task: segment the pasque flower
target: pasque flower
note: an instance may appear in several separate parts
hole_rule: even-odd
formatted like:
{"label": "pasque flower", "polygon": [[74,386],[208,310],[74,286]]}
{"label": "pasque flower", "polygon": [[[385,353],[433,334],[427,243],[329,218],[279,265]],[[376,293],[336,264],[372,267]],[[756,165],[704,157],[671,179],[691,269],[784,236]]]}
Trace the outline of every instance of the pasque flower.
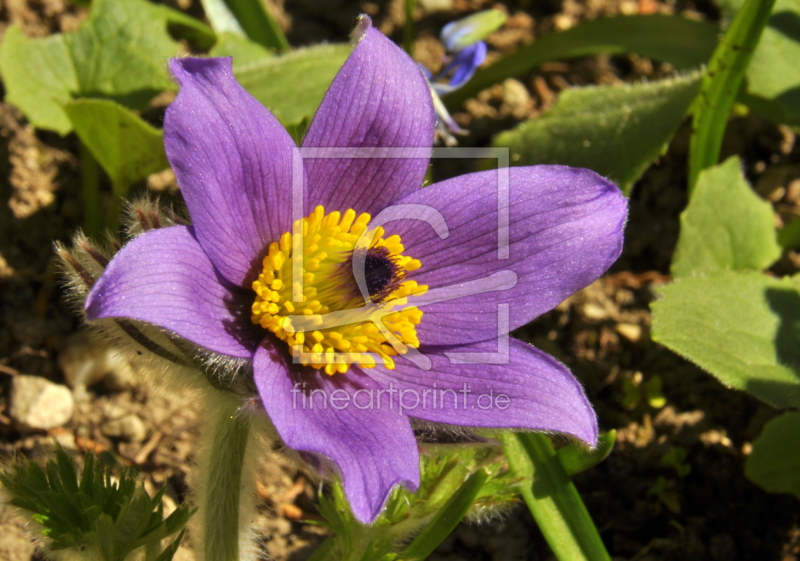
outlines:
{"label": "pasque flower", "polygon": [[[186,58],[171,61],[170,68],[181,90],[166,112],[164,127],[166,149],[193,223],[142,233],[122,248],[93,287],[86,302],[87,319],[127,318],[153,324],[217,354],[251,361],[254,380],[266,413],[284,444],[340,474],[355,516],[365,523],[374,520],[395,484],[415,489],[419,482],[419,455],[412,422],[546,431],[565,434],[594,446],[598,431],[595,415],[579,384],[562,364],[533,347],[505,335],[552,308],[606,271],[620,254],[627,202],[616,187],[591,171],[559,166],[543,166],[473,173],[422,188],[434,135],[435,118],[428,83],[416,64],[362,18],[353,52],[332,84],[306,134],[301,152],[271,113],[235,82],[230,59]],[[310,148],[358,148],[353,154],[309,153]],[[507,173],[507,190],[497,189],[502,173]],[[299,176],[302,198],[295,197]]]}

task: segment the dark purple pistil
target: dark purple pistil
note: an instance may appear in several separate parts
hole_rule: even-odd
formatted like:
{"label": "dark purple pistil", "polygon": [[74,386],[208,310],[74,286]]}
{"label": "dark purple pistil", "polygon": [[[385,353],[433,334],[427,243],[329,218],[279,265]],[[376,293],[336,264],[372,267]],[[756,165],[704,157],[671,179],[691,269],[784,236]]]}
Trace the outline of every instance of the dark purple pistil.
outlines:
{"label": "dark purple pistil", "polygon": [[365,278],[368,291],[372,301],[376,303],[383,301],[388,295],[399,287],[403,279],[403,275],[401,269],[390,255],[388,250],[384,247],[370,248],[367,252],[365,263]]}

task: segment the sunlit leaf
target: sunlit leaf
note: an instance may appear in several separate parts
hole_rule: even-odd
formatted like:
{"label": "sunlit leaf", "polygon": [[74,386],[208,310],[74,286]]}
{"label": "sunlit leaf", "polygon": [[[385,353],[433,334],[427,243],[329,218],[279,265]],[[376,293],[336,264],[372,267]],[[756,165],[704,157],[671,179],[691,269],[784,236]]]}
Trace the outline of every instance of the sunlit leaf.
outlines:
{"label": "sunlit leaf", "polygon": [[565,90],[554,107],[548,112],[496,137],[494,146],[509,146],[511,165],[561,164],[592,169],[618,183],[627,193],[634,182],[663,150],[677,128],[698,90],[700,77],[698,72],[677,78],[631,85],[597,86]]}
{"label": "sunlit leaf", "polygon": [[326,45],[311,47],[277,57],[265,57],[259,60],[251,60],[243,64],[234,59],[234,74],[243,87],[272,111],[275,116],[287,127],[297,126],[314,114],[330,84],[351,51],[350,45]]}
{"label": "sunlit leaf", "polygon": [[767,268],[781,256],[781,249],[777,242],[772,206],[757,195],[743,178],[739,157],[731,157],[725,163],[705,170],[701,173],[689,204],[681,217],[680,236],[671,269],[673,276],[708,273],[719,270],[761,270]]}
{"label": "sunlit leaf", "polygon": [[162,132],[145,122],[127,109],[111,101],[95,99],[83,99],[66,104],[65,110],[77,134],[109,176],[115,191],[120,196],[124,196],[131,185],[144,179],[149,175],[169,167],[164,150]]}
{"label": "sunlit leaf", "polygon": [[241,68],[253,64],[257,64],[265,59],[270,58],[274,56],[268,49],[244,37],[228,32],[220,34],[218,41],[212,49],[209,54],[215,57],[233,57],[235,68]]}
{"label": "sunlit leaf", "polygon": [[798,277],[779,279],[755,272],[722,271],[700,277],[685,277],[660,289],[660,299],[653,303],[653,338],[712,374],[727,386],[746,391],[777,407],[800,407],[800,298]]}
{"label": "sunlit leaf", "polygon": [[157,92],[176,87],[165,72],[167,59],[178,54],[180,46],[170,36],[167,30],[169,22],[174,20],[162,7],[142,0],[94,0],[89,18],[76,32],[56,35],[40,39],[27,39],[16,25],[7,30],[0,48],[0,68],[7,93],[6,100],[17,106],[35,126],[65,134],[71,130],[70,121],[61,107],[72,98],[91,97],[111,99],[133,108],[142,108]]}

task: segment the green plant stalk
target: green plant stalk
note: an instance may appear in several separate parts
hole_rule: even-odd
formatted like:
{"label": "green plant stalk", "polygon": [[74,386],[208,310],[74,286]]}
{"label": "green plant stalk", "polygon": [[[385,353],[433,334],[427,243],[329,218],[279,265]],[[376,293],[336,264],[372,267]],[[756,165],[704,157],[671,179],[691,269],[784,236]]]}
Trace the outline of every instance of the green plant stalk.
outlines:
{"label": "green plant stalk", "polygon": [[414,13],[416,4],[416,0],[405,0],[405,21],[403,37],[403,47],[407,54],[412,55],[414,36],[415,36]]}
{"label": "green plant stalk", "polygon": [[422,561],[427,558],[444,539],[450,534],[465,515],[486,481],[489,475],[485,469],[480,469],[471,475],[451,497],[443,507],[436,514],[433,519],[400,555],[399,559],[411,561]]}
{"label": "green plant stalk", "polygon": [[263,0],[223,0],[249,39],[266,47],[273,49],[280,54],[290,52],[290,47],[288,41],[274,18],[267,8]]}
{"label": "green plant stalk", "polygon": [[701,89],[693,110],[693,132],[690,142],[689,165],[689,188],[691,193],[701,171],[718,163],[722,141],[728,117],[741,85],[748,65],[773,8],[775,0],[747,0],[739,11],[711,57],[701,85]]}
{"label": "green plant stalk", "polygon": [[250,426],[250,419],[245,415],[238,414],[238,404],[235,399],[226,396],[214,402],[216,406],[212,412],[213,418],[208,421],[204,430],[209,431],[207,444],[202,452],[208,456],[200,465],[205,468],[199,501],[205,557],[208,561],[240,561],[239,543],[240,539],[240,497],[244,464]]}
{"label": "green plant stalk", "polygon": [[560,462],[554,449],[546,435],[533,433],[509,433],[503,436],[504,448],[511,470],[530,481],[522,485],[521,494],[549,545],[558,559],[562,561],[610,561],[610,557],[588,512],[578,493]]}
{"label": "green plant stalk", "polygon": [[79,151],[81,163],[81,168],[82,184],[84,203],[84,229],[86,234],[91,238],[96,238],[100,232],[103,225],[101,223],[98,164],[94,157],[84,143],[79,141]]}

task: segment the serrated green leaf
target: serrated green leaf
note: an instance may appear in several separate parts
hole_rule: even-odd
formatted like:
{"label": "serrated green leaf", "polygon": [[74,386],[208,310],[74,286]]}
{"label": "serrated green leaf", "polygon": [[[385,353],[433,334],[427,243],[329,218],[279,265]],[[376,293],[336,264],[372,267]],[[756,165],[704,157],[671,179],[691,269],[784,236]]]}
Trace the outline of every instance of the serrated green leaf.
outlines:
{"label": "serrated green leaf", "polygon": [[234,58],[234,74],[243,87],[273,112],[286,128],[298,126],[303,120],[313,116],[330,84],[351,51],[351,46],[346,45],[321,45],[298,50],[286,55],[266,58],[240,65]]}
{"label": "serrated green leaf", "polygon": [[749,479],[769,492],[780,493],[791,493],[800,499],[800,412],[787,412],[768,422],[765,426],[762,433],[753,443],[752,453],[747,457],[745,465],[745,474]]}
{"label": "serrated green leaf", "polygon": [[191,509],[186,505],[181,505],[168,516],[165,520],[165,536],[169,536],[179,530],[183,529],[195,512],[195,510]]}
{"label": "serrated green leaf", "polygon": [[560,448],[557,452],[558,458],[568,476],[572,476],[582,472],[596,465],[605,459],[612,451],[616,438],[616,431],[613,430],[600,434],[596,448],[589,450],[586,446],[575,443]]}
{"label": "serrated green leaf", "polygon": [[166,74],[166,60],[179,52],[179,45],[168,35],[167,28],[170,18],[162,7],[143,0],[94,0],[88,20],[75,32],[51,36],[43,39],[27,39],[18,27],[12,26],[7,30],[0,48],[0,67],[7,93],[6,100],[17,106],[35,126],[65,134],[71,131],[71,123],[61,107],[72,98],[91,97],[113,99],[129,107],[142,108],[157,92],[176,87]]}
{"label": "serrated green leaf", "polygon": [[95,489],[95,470],[94,455],[88,452],[84,453],[84,468],[81,477],[80,487],[79,488],[82,493],[88,497],[91,497]]}
{"label": "serrated green leaf", "polygon": [[712,374],[727,386],[746,391],[777,407],[800,407],[800,296],[797,279],[778,279],[754,272],[721,271],[702,277],[685,277],[660,289],[661,298],[652,304],[653,316],[653,338]]}
{"label": "serrated green leaf", "polygon": [[446,100],[448,107],[456,108],[483,89],[505,79],[531,70],[546,62],[603,53],[614,54],[634,53],[672,64],[679,70],[688,70],[700,67],[709,59],[717,43],[718,28],[711,23],[695,21],[676,16],[649,15],[604,18],[583,22],[566,31],[546,35],[500,59],[485,69],[479,70],[471,80],[461,88],[449,95]]}
{"label": "serrated green leaf", "polygon": [[[800,59],[800,26],[797,21],[800,14],[800,0],[777,0],[750,62],[746,72],[746,91],[753,99],[743,98],[754,110],[776,120],[800,126],[800,68],[795,62]],[[733,16],[743,7],[744,0],[723,0],[722,5]]]}
{"label": "serrated green leaf", "polygon": [[133,184],[144,179],[149,175],[169,167],[164,150],[162,132],[148,124],[127,109],[112,101],[93,99],[82,99],[65,105],[64,109],[78,136],[110,177],[115,193],[121,197],[125,196],[129,187]]}
{"label": "serrated green leaf", "polygon": [[178,535],[176,539],[171,542],[164,550],[155,561],[171,561],[177,551],[185,533],[185,530]]}
{"label": "serrated green leaf", "polygon": [[699,88],[700,73],[693,73],[677,78],[633,85],[594,86],[563,91],[555,106],[548,112],[496,137],[493,145],[510,147],[512,165],[558,164],[589,168],[618,183],[628,193],[633,183],[662,152],[680,123]]}
{"label": "serrated green leaf", "polygon": [[739,157],[731,157],[724,163],[702,171],[688,206],[681,216],[680,236],[671,268],[672,274],[677,277],[709,273],[720,270],[762,270],[774,263],[781,256],[781,249],[777,242],[772,206],[753,191],[742,174]]}
{"label": "serrated green leaf", "polygon": [[75,494],[79,491],[78,478],[74,463],[65,451],[59,446],[56,450],[56,461],[58,468],[60,480],[61,480],[66,491],[71,494]]}

